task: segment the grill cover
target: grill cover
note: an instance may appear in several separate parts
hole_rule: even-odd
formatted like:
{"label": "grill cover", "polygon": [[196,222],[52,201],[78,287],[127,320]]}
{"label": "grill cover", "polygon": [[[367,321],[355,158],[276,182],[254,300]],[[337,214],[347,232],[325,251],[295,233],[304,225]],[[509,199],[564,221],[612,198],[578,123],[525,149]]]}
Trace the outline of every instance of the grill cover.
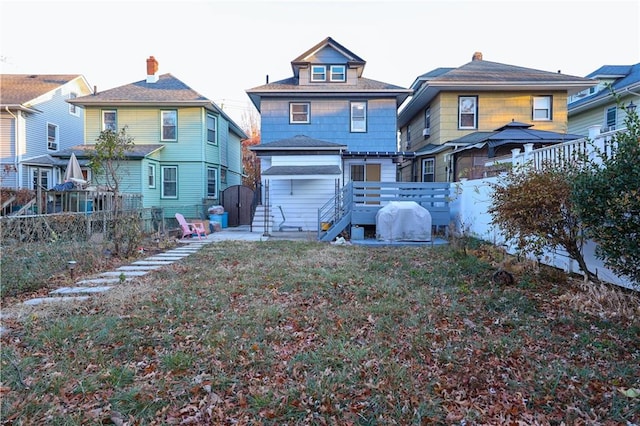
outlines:
{"label": "grill cover", "polygon": [[429,211],[415,202],[411,201],[404,202],[392,201],[378,211],[376,215],[376,236],[378,240],[385,241],[431,241],[431,225],[432,221]]}

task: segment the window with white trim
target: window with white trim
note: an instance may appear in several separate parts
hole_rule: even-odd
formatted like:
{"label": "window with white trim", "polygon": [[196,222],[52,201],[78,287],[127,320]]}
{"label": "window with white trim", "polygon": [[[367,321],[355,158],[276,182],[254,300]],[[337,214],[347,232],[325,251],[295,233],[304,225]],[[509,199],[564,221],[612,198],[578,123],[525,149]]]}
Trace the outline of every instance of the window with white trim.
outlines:
{"label": "window with white trim", "polygon": [[210,114],[207,114],[207,142],[214,144],[218,143],[217,142],[217,137],[216,139],[217,131],[217,121],[216,117]]}
{"label": "window with white trim", "polygon": [[116,132],[117,130],[117,114],[116,110],[102,110],[102,130],[110,130]]}
{"label": "window with white trim", "polygon": [[330,81],[335,82],[342,82],[346,81],[346,67],[343,65],[331,65],[330,68]]}
{"label": "window with white trim", "polygon": [[533,96],[533,104],[532,119],[535,121],[550,121],[552,116],[551,114],[552,112],[552,96]]}
{"label": "window with white trim", "polygon": [[290,124],[306,124],[310,122],[310,103],[290,103]]}
{"label": "window with white trim", "polygon": [[435,158],[427,158],[422,160],[422,182],[435,182]]}
{"label": "window with white trim", "polygon": [[162,198],[170,198],[177,199],[177,182],[178,178],[177,173],[178,169],[177,166],[161,166],[162,186]]}
{"label": "window with white trim", "polygon": [[311,81],[318,82],[322,82],[326,81],[326,68],[324,65],[320,66],[321,65],[313,65],[311,69]]}
{"label": "window with white trim", "polygon": [[59,131],[58,126],[52,123],[47,123],[47,150],[57,151],[58,149],[59,135]]}
{"label": "window with white trim", "polygon": [[155,164],[149,164],[148,167],[148,187],[152,189],[157,187],[156,186],[156,168]]}
{"label": "window with white trim", "polygon": [[173,141],[177,140],[177,110],[165,110],[161,112],[162,127],[161,140],[164,141]]}
{"label": "window with white trim", "polygon": [[351,102],[350,108],[351,114],[350,121],[351,125],[350,128],[351,132],[367,132],[367,103],[363,101],[357,101]]}
{"label": "window with white trim", "polygon": [[[70,114],[75,116],[79,116],[79,110],[77,106],[73,104],[70,103],[69,106],[69,112]],[[74,92],[70,92],[69,94],[69,98],[67,99],[75,99],[77,96],[78,95]]]}
{"label": "window with white trim", "polygon": [[407,150],[411,149],[411,129],[410,125],[407,125],[406,136],[406,148]]}
{"label": "window with white trim", "polygon": [[605,122],[606,130],[607,131],[615,130],[616,126],[617,118],[617,107],[615,106],[611,106],[613,107],[608,107],[606,110]]}
{"label": "window with white trim", "polygon": [[427,134],[430,134],[430,118],[431,116],[430,107],[427,107],[425,110],[425,127],[424,125],[425,130],[428,130]]}
{"label": "window with white trim", "polygon": [[212,167],[207,167],[207,198],[217,198],[218,190],[217,169]]}
{"label": "window with white trim", "polygon": [[[49,189],[49,185],[51,174],[51,170],[49,170],[38,168],[32,168],[32,185],[31,189],[37,190],[39,184],[41,188],[46,190]],[[38,175],[38,171],[40,171],[39,177]],[[38,180],[40,175],[40,181]]]}
{"label": "window with white trim", "polygon": [[477,96],[459,96],[459,123],[458,125],[459,129],[477,129]]}

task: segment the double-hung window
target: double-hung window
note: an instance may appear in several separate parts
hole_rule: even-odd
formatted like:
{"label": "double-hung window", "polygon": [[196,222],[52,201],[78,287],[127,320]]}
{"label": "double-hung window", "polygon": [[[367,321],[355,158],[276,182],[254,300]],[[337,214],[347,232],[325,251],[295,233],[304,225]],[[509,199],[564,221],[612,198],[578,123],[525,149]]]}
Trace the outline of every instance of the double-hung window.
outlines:
{"label": "double-hung window", "polygon": [[357,101],[355,102],[351,102],[350,108],[351,114],[350,123],[350,128],[351,132],[367,132],[367,103],[363,101]]}
{"label": "double-hung window", "polygon": [[615,130],[616,126],[617,116],[617,107],[615,106],[611,106],[613,107],[608,107],[606,110],[605,124],[607,132],[608,131]]}
{"label": "double-hung window", "polygon": [[550,121],[552,118],[552,96],[533,96],[533,110],[532,114],[533,120],[542,121]]}
{"label": "double-hung window", "polygon": [[432,158],[422,159],[422,182],[435,182],[435,159]]}
{"label": "double-hung window", "polygon": [[477,96],[459,96],[459,123],[458,125],[459,129],[477,129]]}
{"label": "double-hung window", "polygon": [[290,124],[305,124],[310,122],[310,103],[290,103]]}
{"label": "double-hung window", "polygon": [[311,81],[316,82],[322,82],[326,81],[326,67],[323,65],[314,65],[312,66],[311,77]]}
{"label": "double-hung window", "polygon": [[344,82],[346,79],[346,73],[345,71],[346,69],[344,65],[332,65],[330,68],[330,80],[333,82]]}
{"label": "double-hung window", "polygon": [[[75,116],[79,116],[79,114],[78,107],[75,105],[70,103],[69,106],[69,112],[70,114]],[[69,99],[75,99],[77,96],[78,95],[74,92],[70,92],[69,95]]]}
{"label": "double-hung window", "polygon": [[117,112],[114,110],[102,110],[102,130],[110,130],[116,132],[117,130]]}
{"label": "double-hung window", "polygon": [[162,180],[162,198],[171,198],[176,199],[178,198],[177,191],[178,182],[178,178],[177,174],[178,170],[177,166],[162,166],[161,170]]}
{"label": "double-hung window", "polygon": [[148,167],[148,177],[147,175],[148,181],[148,187],[152,189],[156,187],[156,168],[155,164],[149,164]]}
{"label": "double-hung window", "polygon": [[162,128],[161,141],[173,141],[177,140],[177,110],[164,110],[161,112]]}
{"label": "double-hung window", "polygon": [[207,198],[217,198],[217,169],[212,167],[207,167]]}
{"label": "double-hung window", "polygon": [[48,150],[57,151],[58,149],[59,133],[57,125],[51,123],[47,123],[47,146]]}
{"label": "double-hung window", "polygon": [[217,122],[216,117],[210,114],[207,114],[207,142],[214,144],[218,143],[217,142],[216,136]]}

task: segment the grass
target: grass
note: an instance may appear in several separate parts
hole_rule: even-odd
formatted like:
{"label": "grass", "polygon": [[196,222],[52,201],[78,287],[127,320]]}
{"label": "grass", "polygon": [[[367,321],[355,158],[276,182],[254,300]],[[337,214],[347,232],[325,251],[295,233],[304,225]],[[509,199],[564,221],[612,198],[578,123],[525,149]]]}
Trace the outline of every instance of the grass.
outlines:
{"label": "grass", "polygon": [[2,321],[9,331],[2,336],[1,363],[2,424],[22,425],[35,424],[262,424],[266,425],[329,424],[377,425],[386,424],[639,424],[640,400],[622,392],[640,387],[640,300],[637,293],[612,287],[587,285],[543,268],[521,268],[510,287],[492,283],[495,267],[484,254],[488,249],[460,250],[454,246],[418,247],[337,246],[313,242],[271,241],[253,243],[228,241],[205,246],[201,251],[145,277],[118,285],[111,291],[82,304],[33,307],[2,307],[10,316]]}

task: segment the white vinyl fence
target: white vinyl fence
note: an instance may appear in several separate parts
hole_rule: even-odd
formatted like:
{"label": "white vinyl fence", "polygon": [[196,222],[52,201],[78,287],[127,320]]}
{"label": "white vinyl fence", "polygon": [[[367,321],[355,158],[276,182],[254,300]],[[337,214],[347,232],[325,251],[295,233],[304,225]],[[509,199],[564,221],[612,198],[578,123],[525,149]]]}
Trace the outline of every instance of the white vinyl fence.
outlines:
{"label": "white vinyl fence", "polygon": [[[512,254],[516,253],[516,247],[505,241],[500,230],[492,224],[492,217],[488,212],[491,202],[491,185],[500,181],[501,176],[457,182],[451,188],[452,201],[450,204],[452,217],[458,232],[473,236],[493,243],[506,245],[508,252]],[[590,271],[596,273],[601,280],[627,288],[633,288],[635,284],[625,277],[621,277],[605,267],[602,261],[596,258],[595,253],[596,244],[592,241],[588,241],[583,248],[584,257]],[[535,164],[543,156],[547,158],[567,158],[566,153],[575,148],[581,150],[587,149],[584,139],[571,143],[560,144],[556,146],[556,152],[548,147],[541,150],[533,150],[525,148],[525,153],[514,152],[512,162],[517,163],[532,160]],[[560,268],[568,272],[581,273],[576,262],[570,259],[563,249],[546,251],[540,260],[544,264]],[[611,133],[590,137],[597,145],[605,147],[611,137]],[[640,289],[640,283],[636,283],[635,289]]]}

